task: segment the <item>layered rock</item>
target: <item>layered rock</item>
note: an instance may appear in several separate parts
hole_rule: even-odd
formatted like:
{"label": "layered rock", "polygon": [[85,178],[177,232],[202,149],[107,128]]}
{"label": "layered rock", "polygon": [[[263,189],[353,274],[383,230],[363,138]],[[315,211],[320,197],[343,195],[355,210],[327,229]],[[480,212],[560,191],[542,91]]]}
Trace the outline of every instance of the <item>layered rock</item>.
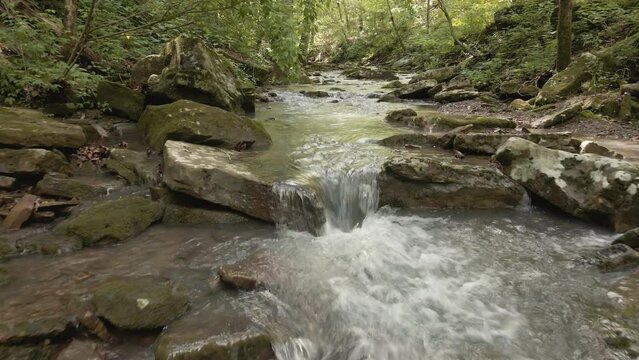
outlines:
{"label": "layered rock", "polygon": [[65,173],[69,173],[71,168],[68,162],[63,155],[57,152],[41,149],[0,149],[0,173],[11,174],[26,174],[39,175],[51,172]]}
{"label": "layered rock", "polygon": [[459,102],[476,98],[481,94],[477,91],[472,89],[455,89],[453,90],[448,90],[442,91],[434,95],[434,100],[443,103]]}
{"label": "layered rock", "polygon": [[267,146],[271,141],[270,137],[264,128],[254,121],[219,108],[198,103],[187,100],[180,100],[170,104],[147,107],[138,124],[150,146],[159,152],[167,140],[174,140],[220,147],[231,149],[245,149],[254,146]]}
{"label": "layered rock", "polygon": [[209,48],[199,40],[185,36],[180,36],[165,45],[162,55],[168,58],[167,64],[157,80],[150,84],[151,91],[149,95],[151,102],[157,104],[168,103],[182,99],[186,99],[205,104],[218,107],[228,111],[241,112],[244,99],[241,91],[242,85],[237,79],[227,59],[217,52]]}
{"label": "layered rock", "polygon": [[582,109],[582,103],[575,103],[573,104],[569,104],[562,108],[548,115],[542,117],[536,120],[531,124],[533,128],[549,128],[567,121],[579,114]]}
{"label": "layered rock", "polygon": [[453,147],[458,150],[464,153],[480,154],[491,155],[496,153],[497,149],[511,137],[517,137],[526,139],[546,147],[556,149],[566,149],[570,148],[572,140],[572,134],[568,132],[563,132],[559,133],[545,133],[509,134],[496,134],[474,133],[456,135],[454,140]]}
{"label": "layered rock", "polygon": [[472,125],[474,129],[491,128],[515,128],[516,124],[514,121],[502,118],[486,116],[463,115],[455,114],[447,114],[434,111],[420,112],[418,115],[414,110],[408,109],[389,112],[385,118],[386,122],[422,128],[435,128],[452,129],[463,126]]}
{"label": "layered rock", "polygon": [[160,163],[159,159],[148,155],[147,153],[125,149],[112,149],[109,154],[105,166],[108,170],[120,176],[126,180],[131,184],[141,184],[154,185],[160,183],[160,175],[159,171]]}
{"label": "layered rock", "polygon": [[434,80],[430,79],[428,80],[424,80],[406,85],[395,91],[393,93],[395,96],[401,99],[426,99],[431,97],[443,88]]}
{"label": "layered rock", "polygon": [[610,225],[620,232],[639,226],[639,166],[625,161],[591,154],[575,154],[558,150],[552,150],[520,138],[511,138],[498,149],[495,157],[504,167],[506,172],[510,177],[524,186],[531,192],[570,214],[586,219]]}
{"label": "layered rock", "polygon": [[97,93],[97,101],[108,106],[108,112],[114,115],[119,116],[137,122],[144,110],[145,102],[145,98],[143,94],[133,90],[121,84],[108,81],[103,81],[98,84]]}
{"label": "layered rock", "polygon": [[383,170],[378,180],[380,192],[380,206],[387,205],[395,207],[412,209],[425,208],[492,208],[515,207],[520,204],[525,194],[525,190],[520,186],[493,168],[456,163],[454,158],[441,157],[432,155],[408,153],[399,153],[387,161],[383,166]]}
{"label": "layered rock", "polygon": [[54,230],[55,233],[70,236],[74,236],[82,240],[84,246],[92,246],[98,244],[118,242],[126,240],[138,234],[162,217],[163,209],[161,204],[142,197],[133,196],[119,199],[96,203],[85,209],[81,212],[56,226]]}
{"label": "layered rock", "polygon": [[105,195],[111,191],[120,188],[124,186],[123,181],[113,178],[88,178],[82,177],[78,178],[70,177],[64,174],[52,173],[44,176],[42,180],[37,183],[36,188],[36,193],[40,195],[44,195],[67,198],[86,199],[90,199]]}
{"label": "layered rock", "polygon": [[38,111],[25,109],[0,107],[0,145],[13,147],[42,148],[67,148],[72,149],[82,147],[87,141],[86,136],[81,126],[69,124],[48,118],[46,115]]}
{"label": "layered rock", "polygon": [[316,231],[321,228],[325,220],[323,208],[316,194],[309,190],[294,185],[295,191],[287,194],[276,191],[277,179],[254,173],[243,159],[241,153],[232,153],[220,149],[174,141],[167,141],[164,148],[164,182],[172,190],[228,207],[261,220],[285,224],[294,229]]}

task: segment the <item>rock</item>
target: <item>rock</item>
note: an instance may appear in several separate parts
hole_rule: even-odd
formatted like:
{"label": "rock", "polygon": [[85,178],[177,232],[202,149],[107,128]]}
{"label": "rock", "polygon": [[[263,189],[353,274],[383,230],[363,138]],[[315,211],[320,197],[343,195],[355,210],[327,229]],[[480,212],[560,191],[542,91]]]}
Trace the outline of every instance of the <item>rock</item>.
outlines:
{"label": "rock", "polygon": [[578,115],[581,111],[583,107],[581,102],[573,104],[569,104],[563,108],[555,112],[548,115],[542,117],[536,120],[531,124],[533,128],[548,128],[553,126],[567,121]]}
{"label": "rock", "polygon": [[190,225],[209,224],[225,224],[238,223],[250,221],[250,219],[238,213],[227,210],[221,210],[197,207],[193,207],[175,204],[168,204],[166,206],[162,222],[166,224],[186,224]]}
{"label": "rock", "polygon": [[25,222],[29,220],[35,211],[36,203],[39,199],[34,195],[26,193],[20,200],[18,200],[2,223],[0,229],[13,230],[19,230]]}
{"label": "rock", "polygon": [[517,124],[513,121],[508,119],[493,117],[468,115],[448,114],[432,111],[421,112],[419,116],[412,110],[401,110],[387,113],[385,120],[390,123],[401,124],[421,128],[453,129],[461,126],[472,125],[475,129],[492,128],[515,128]]}
{"label": "rock", "polygon": [[507,177],[492,168],[455,163],[454,158],[447,158],[423,154],[403,153],[394,156],[384,163],[382,172],[378,180],[380,192],[380,206],[389,205],[395,207],[412,209],[421,208],[492,208],[515,207],[520,204],[525,194],[525,190]]}
{"label": "rock", "polygon": [[464,75],[460,74],[461,75],[457,75],[451,79],[446,84],[443,88],[443,90],[450,91],[448,90],[465,89],[472,88],[472,85],[469,79]]}
{"label": "rock", "polygon": [[217,297],[213,298],[210,304],[194,312],[171,324],[159,337],[154,347],[156,360],[181,360],[208,359],[231,360],[266,360],[275,358],[271,344],[272,339],[264,329],[252,319],[251,315],[246,313],[244,309],[247,305],[238,304],[223,292],[219,292]]}
{"label": "rock", "polygon": [[626,245],[618,243],[619,244],[614,244],[604,249],[597,252],[594,257],[594,261],[600,269],[602,271],[607,272],[618,271],[639,265],[639,252]]}
{"label": "rock", "polygon": [[119,116],[137,122],[145,108],[145,98],[143,94],[133,90],[121,84],[108,81],[102,81],[98,84],[97,93],[97,101],[102,104],[106,104],[109,108],[108,112],[114,115]]}
{"label": "rock", "polygon": [[520,138],[510,138],[498,150],[495,157],[504,167],[506,174],[523,185],[531,192],[568,213],[586,219],[612,226],[619,233],[639,226],[639,166],[621,160],[590,154],[574,154],[558,150],[552,150]]}
{"label": "rock", "polygon": [[443,103],[459,102],[461,101],[473,99],[478,97],[480,93],[475,90],[465,89],[457,89],[455,90],[445,90],[438,93],[434,95],[434,100]]}
{"label": "rock", "polygon": [[254,173],[243,160],[242,153],[230,153],[214,148],[167,140],[164,151],[164,182],[172,190],[228,207],[258,219],[285,224],[294,229],[316,232],[325,222],[323,206],[314,192],[297,186],[276,183],[275,179]]}
{"label": "rock", "polygon": [[591,111],[592,112],[600,114],[611,117],[618,117],[620,110],[619,94],[615,92],[608,92],[606,93],[601,93],[590,96],[584,100],[583,104],[583,108]]}
{"label": "rock", "polygon": [[93,294],[92,302],[98,316],[105,319],[116,328],[127,330],[150,330],[162,328],[180,317],[187,311],[189,304],[186,296],[177,292],[172,284],[162,283],[160,279],[144,278],[140,279],[122,279],[109,281],[97,286]]}
{"label": "rock", "polygon": [[146,84],[150,76],[154,74],[160,75],[165,66],[168,65],[168,60],[171,60],[166,57],[167,56],[154,54],[145,57],[141,59],[132,67],[131,71],[131,75],[130,82],[133,87],[137,87]]}
{"label": "rock", "polygon": [[124,149],[112,149],[105,163],[105,167],[109,170],[125,179],[131,184],[141,184],[154,185],[160,183],[160,176],[159,172],[160,166],[160,159],[149,156],[147,153]]}
{"label": "rock", "polygon": [[623,244],[630,247],[634,249],[639,249],[639,227],[629,230],[615,239],[612,244]]}
{"label": "rock", "polygon": [[15,187],[16,183],[16,179],[12,177],[6,176],[1,176],[0,174],[0,189],[12,189]]}
{"label": "rock", "polygon": [[49,102],[44,105],[43,109],[43,113],[52,115],[55,117],[68,117],[72,115],[78,111],[78,107],[75,103],[63,102]]}
{"label": "rock", "polygon": [[567,96],[575,93],[585,81],[589,80],[591,76],[589,71],[597,64],[597,56],[586,52],[581,55],[572,62],[565,70],[561,71],[548,80],[535,99],[536,105],[541,105],[557,101]]}
{"label": "rock", "polygon": [[527,101],[520,99],[516,99],[511,102],[510,107],[510,108],[514,110],[523,111],[532,110],[533,106]]}
{"label": "rock", "polygon": [[163,210],[161,204],[141,197],[133,196],[119,199],[95,203],[83,211],[56,226],[54,232],[58,234],[78,237],[82,240],[84,246],[91,246],[104,243],[112,243],[126,240],[140,233],[162,217]]}
{"label": "rock", "polygon": [[106,359],[106,352],[99,343],[88,340],[73,340],[58,356],[55,360],[102,360]]}
{"label": "rock", "polygon": [[17,251],[15,247],[8,240],[1,238],[0,239],[0,262],[6,261],[7,260],[17,255]]}
{"label": "rock", "polygon": [[221,266],[218,270],[221,281],[230,286],[242,290],[249,291],[254,290],[260,285],[266,282],[273,265],[269,260],[268,255],[263,252],[257,252],[235,263]]}
{"label": "rock", "polygon": [[14,345],[10,346],[4,345],[0,345],[0,358],[4,360],[46,360],[51,359],[58,350],[58,346],[19,345]]}
{"label": "rock", "polygon": [[64,156],[57,152],[41,149],[0,149],[0,173],[9,174],[29,174],[33,175],[44,174],[51,172],[69,173],[71,170],[70,166]]}
{"label": "rock", "polygon": [[254,145],[263,147],[271,144],[271,138],[262,126],[255,121],[215,107],[197,103],[187,100],[180,100],[170,104],[147,107],[139,121],[138,126],[145,135],[146,140],[154,150],[161,151],[166,140],[174,140],[240,150],[247,149]]}
{"label": "rock", "polygon": [[170,59],[156,82],[150,84],[150,90],[149,99],[151,104],[164,104],[184,99],[221,108],[228,111],[240,112],[243,104],[242,94],[239,89],[243,87],[235,76],[232,66],[227,59],[216,51],[209,48],[202,42],[197,39],[182,35],[166,44],[161,55],[166,56]]}
{"label": "rock", "polygon": [[[395,96],[401,99],[426,99],[432,97],[434,93],[442,89],[440,84],[439,87],[437,82],[433,80],[425,80],[406,85],[399,89],[394,92]],[[436,89],[437,91],[432,91]]]}
{"label": "rock", "polygon": [[348,71],[344,71],[343,73],[346,77],[351,79],[368,80],[384,80],[388,81],[399,80],[399,79],[392,71],[379,69],[373,69],[363,68],[361,69],[356,69]]}
{"label": "rock", "polygon": [[464,153],[480,154],[491,155],[496,153],[497,149],[511,137],[518,137],[523,138],[546,147],[558,149],[564,149],[570,146],[573,134],[566,132],[561,133],[540,133],[518,134],[490,134],[482,133],[460,134],[455,137],[453,145],[454,149],[458,150]]}
{"label": "rock", "polygon": [[438,147],[447,148],[454,138],[454,136],[446,133],[413,133],[409,134],[401,134],[390,136],[379,141],[378,144],[382,146],[393,147],[415,146],[420,147]]}
{"label": "rock", "polygon": [[102,178],[70,177],[64,174],[51,173],[44,176],[42,180],[37,183],[35,193],[41,195],[45,195],[57,197],[81,199],[92,199],[101,196],[106,195],[113,190],[121,188],[125,185],[122,181],[114,178]]}
{"label": "rock", "polygon": [[620,87],[620,91],[622,95],[625,94],[630,94],[632,97],[639,98],[639,83],[633,83],[629,84],[625,84]]}
{"label": "rock", "polygon": [[602,156],[611,157],[621,159],[623,159],[623,156],[611,150],[592,141],[583,141],[580,145],[580,154],[594,154]]}
{"label": "rock", "polygon": [[[0,316],[0,346],[7,344],[14,344],[35,343],[67,338],[75,325],[72,316],[67,313],[61,312],[60,305],[50,306],[49,302],[40,303],[35,301],[31,303],[24,303],[20,304],[16,307],[6,302],[3,304],[3,312]],[[7,357],[0,357],[3,360]]]}
{"label": "rock", "polygon": [[66,254],[80,250],[83,246],[82,241],[74,237],[58,234],[53,234],[49,232],[42,233],[20,239],[16,241],[16,248],[21,255],[57,255]]}
{"label": "rock", "polygon": [[69,124],[48,118],[46,115],[38,111],[25,109],[0,107],[0,145],[15,147],[27,147],[32,148],[36,147],[49,148],[65,148],[74,149],[83,146],[87,141],[86,136],[81,126]]}
{"label": "rock", "polygon": [[440,82],[445,82],[453,78],[459,74],[460,68],[457,66],[448,66],[446,67],[431,69],[423,73],[416,76],[410,80],[410,83],[414,83],[419,81],[431,79]]}
{"label": "rock", "polygon": [[394,80],[381,87],[384,89],[395,89],[400,88],[404,85],[403,84],[400,80]]}
{"label": "rock", "polygon": [[634,100],[630,94],[626,93],[621,96],[621,103],[619,107],[618,115],[619,119],[623,120],[634,121],[639,119],[639,102]]}
{"label": "rock", "polygon": [[330,95],[329,93],[325,91],[321,91],[317,90],[318,91],[301,91],[300,93],[307,97],[312,98],[321,98],[330,97]]}
{"label": "rock", "polygon": [[540,89],[533,85],[522,84],[522,83],[516,80],[510,80],[512,81],[507,81],[501,84],[497,90],[497,94],[501,97],[506,99],[517,98],[522,98],[526,100],[533,98],[538,95]]}

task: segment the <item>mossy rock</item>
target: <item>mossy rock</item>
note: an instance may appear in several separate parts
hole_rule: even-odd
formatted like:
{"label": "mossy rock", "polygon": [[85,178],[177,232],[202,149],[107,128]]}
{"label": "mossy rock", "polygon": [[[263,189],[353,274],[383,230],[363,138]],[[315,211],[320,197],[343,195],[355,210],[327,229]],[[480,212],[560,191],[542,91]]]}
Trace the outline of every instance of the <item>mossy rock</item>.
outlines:
{"label": "mossy rock", "polygon": [[50,172],[67,173],[71,171],[70,165],[66,159],[61,153],[42,149],[0,149],[0,173],[11,174],[45,174]]}
{"label": "mossy rock", "polygon": [[142,197],[132,196],[119,199],[96,203],[78,214],[55,227],[54,232],[60,234],[71,236],[76,236],[82,240],[84,246],[92,246],[97,244],[118,242],[126,240],[140,233],[162,217],[163,208],[161,204]]}
{"label": "mossy rock", "polygon": [[170,104],[147,107],[139,122],[139,128],[145,135],[147,141],[154,150],[161,151],[166,140],[173,140],[232,149],[243,145],[250,146],[267,146],[272,142],[268,133],[254,121],[219,108],[186,100],[180,100]]}
{"label": "mossy rock", "polygon": [[591,78],[591,69],[596,66],[598,60],[596,56],[590,53],[584,53],[576,59],[564,70],[554,75],[543,87],[535,99],[536,105],[541,105],[557,101],[578,91],[583,83]]}
{"label": "mossy rock", "polygon": [[65,198],[86,199],[93,199],[107,194],[110,189],[116,189],[124,186],[124,182],[118,179],[86,178],[76,178],[70,177],[64,174],[51,173],[44,176],[42,180],[37,183],[36,188],[36,193],[40,195],[46,195]]}
{"label": "mossy rock", "polygon": [[133,90],[121,84],[108,81],[103,81],[98,84],[97,95],[98,102],[106,104],[109,108],[108,112],[114,115],[122,117],[133,121],[137,121],[141,115],[144,109],[145,98],[143,94]]}
{"label": "mossy rock", "polygon": [[188,308],[189,304],[186,296],[177,292],[171,284],[162,283],[156,279],[146,278],[142,279],[120,279],[106,282],[98,286],[94,291],[92,301],[98,316],[105,319],[115,327],[126,330],[150,330],[164,327],[184,314]]}
{"label": "mossy rock", "polygon": [[426,113],[420,113],[419,116],[424,118],[427,124],[445,128],[455,128],[472,124],[474,129],[493,128],[516,128],[516,123],[512,120],[502,118],[486,116],[447,114],[436,112],[428,112]]}
{"label": "mossy rock", "polygon": [[160,182],[159,168],[160,162],[159,158],[149,157],[146,153],[142,152],[125,149],[112,149],[105,163],[105,167],[112,172],[122,177],[130,184],[141,184],[154,185]]}
{"label": "mossy rock", "polygon": [[153,54],[142,58],[132,67],[131,71],[131,75],[130,82],[132,86],[139,86],[147,83],[148,80],[151,75],[156,74],[158,75],[162,73],[162,71],[169,60],[166,56],[157,54]]}
{"label": "mossy rock", "polygon": [[74,149],[84,145],[87,141],[86,136],[81,126],[66,123],[52,119],[40,111],[26,109],[14,108],[0,107],[0,145],[7,145],[13,147],[26,147],[33,148],[37,147],[46,148],[65,148]]}

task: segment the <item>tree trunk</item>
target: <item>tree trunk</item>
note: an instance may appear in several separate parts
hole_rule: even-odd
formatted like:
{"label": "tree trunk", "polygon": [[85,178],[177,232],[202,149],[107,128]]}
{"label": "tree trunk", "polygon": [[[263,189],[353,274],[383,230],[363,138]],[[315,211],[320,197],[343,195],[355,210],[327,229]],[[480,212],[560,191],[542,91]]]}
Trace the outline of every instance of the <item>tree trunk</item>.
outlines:
{"label": "tree trunk", "polygon": [[430,34],[431,22],[431,0],[427,0],[426,22],[426,33],[429,34]]}
{"label": "tree trunk", "polygon": [[447,8],[444,2],[444,0],[439,0],[439,5],[446,19],[450,30],[451,36],[453,38],[454,42],[460,46],[470,54],[475,55],[474,51],[457,37],[454,31],[452,20],[447,10]]}
{"label": "tree trunk", "polygon": [[344,38],[345,41],[348,42],[348,38],[347,33],[343,25],[343,18],[341,5],[339,0],[336,1],[336,2],[339,14],[340,22],[340,26],[342,29],[343,34]]}
{"label": "tree trunk", "polygon": [[64,30],[67,35],[71,36],[75,35],[75,29],[77,14],[77,0],[65,0],[65,6],[64,11],[65,9],[64,20]]}
{"label": "tree trunk", "polygon": [[556,66],[558,71],[564,70],[570,64],[571,60],[572,30],[572,16],[573,4],[572,0],[559,0],[559,13],[557,33],[558,44],[557,55],[557,62]]}
{"label": "tree trunk", "polygon": [[392,13],[392,9],[389,0],[386,0],[386,2],[391,21],[391,22],[399,44],[403,51],[407,51],[404,45],[398,30],[396,24],[394,17]]}

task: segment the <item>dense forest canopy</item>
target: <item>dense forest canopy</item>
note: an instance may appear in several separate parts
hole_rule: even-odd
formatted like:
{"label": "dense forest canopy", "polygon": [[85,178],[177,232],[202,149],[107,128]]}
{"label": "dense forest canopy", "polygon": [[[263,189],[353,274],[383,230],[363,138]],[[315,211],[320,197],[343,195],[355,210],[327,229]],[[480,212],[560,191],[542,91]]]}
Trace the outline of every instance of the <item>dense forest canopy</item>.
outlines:
{"label": "dense forest canopy", "polygon": [[[489,87],[506,80],[535,81],[556,67],[558,3],[553,0],[255,0],[152,0],[68,0],[64,1],[2,0],[0,4],[0,63],[0,99],[4,104],[27,103],[60,88],[61,84],[72,84],[83,98],[90,99],[98,76],[123,80],[133,63],[143,56],[158,52],[164,43],[180,34],[191,35],[224,52],[243,73],[253,81],[260,71],[277,71],[279,81],[299,79],[304,65],[309,62],[364,63],[393,65],[398,69],[417,70],[457,63],[464,64],[466,74],[478,88]],[[639,19],[637,0],[594,1],[576,0],[574,6],[573,54],[609,45],[637,31]],[[616,84],[629,74],[622,72],[597,77],[597,86],[605,87]]]}

